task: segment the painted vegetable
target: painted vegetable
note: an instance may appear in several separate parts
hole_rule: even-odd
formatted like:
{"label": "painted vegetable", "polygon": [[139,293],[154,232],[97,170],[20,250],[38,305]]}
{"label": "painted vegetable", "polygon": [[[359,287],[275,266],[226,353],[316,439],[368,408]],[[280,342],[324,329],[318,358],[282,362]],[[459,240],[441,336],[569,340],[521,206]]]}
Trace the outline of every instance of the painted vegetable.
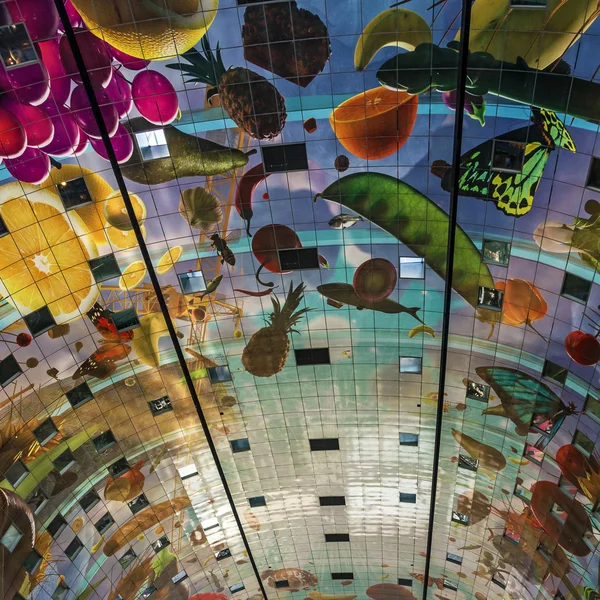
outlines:
{"label": "painted vegetable", "polygon": [[490,514],[492,506],[489,498],[479,491],[477,490],[468,490],[463,492],[458,496],[456,509],[458,513],[466,515],[469,517],[469,525],[473,525],[478,523],[485,519]]}
{"label": "painted vegetable", "polygon": [[[394,236],[418,256],[423,257],[427,265],[445,280],[447,262],[448,216],[438,205],[414,188],[398,179],[381,173],[361,172],[344,177],[336,181],[316,196],[338,203],[363,216]],[[452,286],[471,306],[477,307],[478,286],[495,287],[487,265],[482,263],[480,252],[462,228],[457,225]],[[494,323],[499,320],[499,314],[479,307],[476,314],[481,321]]]}
{"label": "painted vegetable", "polygon": [[252,195],[256,187],[271,174],[264,172],[264,166],[261,162],[245,172],[239,181],[236,189],[235,198],[235,206],[237,211],[240,216],[246,223],[246,229],[248,236],[251,236],[250,229],[250,222],[253,215],[252,204]]}
{"label": "painted vegetable", "polygon": [[367,596],[373,600],[415,600],[415,597],[409,589],[400,585],[392,583],[383,583],[372,585],[365,590]]}
{"label": "painted vegetable", "polygon": [[145,478],[141,471],[145,461],[141,460],[131,467],[132,468],[116,479],[109,477],[105,486],[104,495],[106,500],[112,500],[125,502],[137,497],[142,493],[145,480]]}
{"label": "painted vegetable", "polygon": [[502,304],[501,322],[508,325],[514,326],[527,325],[537,332],[531,323],[541,319],[546,316],[548,309],[548,305],[537,287],[532,282],[518,278],[513,278],[506,281],[500,281],[495,284],[495,288],[504,292],[504,296]]}
{"label": "painted vegetable", "polygon": [[[486,102],[482,95],[477,96],[470,94],[467,92],[465,96],[464,111],[469,117],[478,121],[483,126],[485,126],[485,120]],[[442,100],[448,108],[455,111],[457,106],[457,91],[454,90],[449,92],[442,92]]]}
{"label": "painted vegetable", "polygon": [[556,460],[565,478],[576,487],[578,491],[586,496],[594,506],[600,498],[600,459],[595,451],[588,458],[574,445],[569,444],[561,447],[556,454]]}
{"label": "painted vegetable", "polygon": [[180,197],[179,207],[179,211],[182,217],[186,219],[192,228],[199,229],[206,232],[213,230],[221,221],[223,217],[223,213],[218,199],[202,187],[196,187],[183,190]]}
{"label": "painted vegetable", "polygon": [[468,436],[455,429],[452,429],[452,434],[461,447],[467,451],[471,457],[479,460],[480,470],[484,470],[493,480],[495,477],[495,473],[504,469],[506,465],[506,460],[503,454],[493,447]]}
{"label": "painted vegetable", "polygon": [[[540,71],[528,67],[523,60],[517,59],[516,63],[503,63],[486,52],[470,53],[466,90],[473,95],[483,95],[489,93],[525,104],[592,121],[600,121],[600,84],[563,73]],[[450,91],[456,89],[456,77],[459,53],[454,49],[457,43],[451,42],[451,48],[441,48],[433,44],[421,44],[414,51],[400,54],[384,63],[377,72],[378,81],[387,88],[404,90],[412,94],[422,94],[431,89]]]}
{"label": "painted vegetable", "polygon": [[387,298],[394,290],[397,280],[397,274],[396,269],[390,261],[380,258],[375,258],[365,262],[358,267],[354,275],[353,282],[353,287],[358,297],[367,302],[378,302]]}
{"label": "painted vegetable", "polygon": [[148,529],[155,526],[164,520],[172,516],[176,513],[190,506],[190,499],[186,496],[174,498],[146,508],[117,530],[109,539],[104,546],[103,552],[107,556],[113,555]]}
{"label": "painted vegetable", "polygon": [[598,363],[600,359],[600,343],[598,339],[600,332],[595,335],[578,330],[570,332],[565,338],[564,343],[565,349],[570,358],[580,365],[587,366],[592,366]]}

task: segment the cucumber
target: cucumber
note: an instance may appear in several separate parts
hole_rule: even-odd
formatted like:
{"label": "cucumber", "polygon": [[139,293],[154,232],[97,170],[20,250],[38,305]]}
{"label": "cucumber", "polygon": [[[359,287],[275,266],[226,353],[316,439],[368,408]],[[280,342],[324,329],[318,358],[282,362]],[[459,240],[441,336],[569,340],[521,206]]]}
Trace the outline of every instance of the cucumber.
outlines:
{"label": "cucumber", "polygon": [[[436,203],[411,186],[394,177],[374,172],[363,172],[349,175],[336,181],[317,196],[340,204],[368,219],[395,237],[419,257],[424,258],[426,264],[442,278],[446,278],[449,217]],[[462,228],[457,224],[452,282],[452,288],[472,306],[477,308],[479,286],[494,287],[494,283],[487,265],[482,263],[480,252]],[[498,312],[478,309],[478,317],[485,322],[498,321],[500,316]]]}

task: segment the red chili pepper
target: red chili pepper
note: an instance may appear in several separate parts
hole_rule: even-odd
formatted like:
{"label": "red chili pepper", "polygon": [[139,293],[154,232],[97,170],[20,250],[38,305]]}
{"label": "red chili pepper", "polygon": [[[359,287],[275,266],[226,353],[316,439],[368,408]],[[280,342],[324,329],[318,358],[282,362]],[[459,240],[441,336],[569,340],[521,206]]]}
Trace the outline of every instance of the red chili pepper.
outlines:
{"label": "red chili pepper", "polygon": [[257,185],[267,178],[270,174],[265,174],[264,167],[262,162],[245,172],[239,181],[236,191],[235,198],[235,206],[238,213],[242,219],[246,221],[246,231],[251,238],[250,227],[250,221],[253,215],[252,204],[252,194]]}
{"label": "red chili pepper", "polygon": [[250,296],[255,297],[262,297],[266,296],[270,294],[273,288],[269,288],[261,291],[251,291],[239,289],[235,289],[232,291],[237,292]]}

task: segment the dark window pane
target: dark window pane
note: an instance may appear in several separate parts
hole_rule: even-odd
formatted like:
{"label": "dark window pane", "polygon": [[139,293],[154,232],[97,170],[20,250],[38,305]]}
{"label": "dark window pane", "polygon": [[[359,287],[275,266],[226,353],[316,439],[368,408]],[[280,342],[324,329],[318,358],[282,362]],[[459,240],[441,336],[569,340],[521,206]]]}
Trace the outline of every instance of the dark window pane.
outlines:
{"label": "dark window pane", "polygon": [[281,580],[279,581],[275,581],[275,587],[276,589],[285,588],[290,588],[288,580]]}
{"label": "dark window pane", "polygon": [[294,350],[297,366],[320,365],[330,364],[330,357],[329,348],[312,348],[308,349],[298,349]]}
{"label": "dark window pane", "polygon": [[38,57],[24,23],[14,23],[16,24],[6,25],[0,28],[0,58],[5,68],[8,70],[20,67],[27,64],[38,62]]}
{"label": "dark window pane", "polygon": [[50,523],[47,528],[48,533],[55,539],[59,536],[62,531],[66,528],[67,524],[66,520],[61,515],[57,515]]}
{"label": "dark window pane", "polygon": [[5,472],[5,476],[9,483],[15,488],[30,474],[27,468],[21,461],[22,460],[18,460]]}
{"label": "dark window pane", "polygon": [[600,190],[600,158],[593,156],[591,162],[590,167],[586,184],[586,188],[587,187],[595,189]]}
{"label": "dark window pane", "polygon": [[94,397],[87,383],[83,383],[70,390],[65,394],[69,402],[73,408],[77,408],[94,398]]}
{"label": "dark window pane", "polygon": [[163,397],[153,400],[148,403],[151,411],[154,416],[157,416],[162,414],[173,410],[169,396],[163,396]]}
{"label": "dark window pane", "polygon": [[448,552],[446,556],[446,561],[454,563],[460,565],[462,564],[462,557],[458,555],[451,553]]}
{"label": "dark window pane", "polygon": [[416,494],[410,493],[402,493],[402,491],[399,495],[399,501],[402,503],[416,503]]}
{"label": "dark window pane", "polygon": [[0,386],[5,387],[17,378],[22,372],[22,370],[18,362],[14,356],[11,354],[0,361]]}
{"label": "dark window pane", "polygon": [[565,273],[561,294],[566,297],[585,304],[587,301],[590,293],[592,282],[579,277],[570,273]]}
{"label": "dark window pane", "polygon": [[95,280],[98,283],[121,276],[121,270],[113,253],[108,255],[95,258],[89,260],[89,265]]}
{"label": "dark window pane", "polygon": [[57,185],[57,189],[64,206],[68,210],[92,203],[93,200],[88,189],[84,178],[80,177],[66,182],[62,182]]}
{"label": "dark window pane", "polygon": [[345,496],[326,496],[318,498],[321,506],[345,506]]}
{"label": "dark window pane", "polygon": [[332,571],[331,576],[333,580],[352,580],[354,579],[353,572],[333,572]]}
{"label": "dark window pane", "polygon": [[336,438],[320,438],[316,439],[309,439],[310,447],[311,451],[320,451],[335,450],[339,450],[339,440]]}
{"label": "dark window pane", "polygon": [[407,446],[411,446],[415,447],[418,446],[418,442],[419,438],[418,434],[408,433],[399,433],[399,441],[400,445]]}
{"label": "dark window pane", "polygon": [[308,161],[305,143],[293,143],[291,144],[273,144],[261,146],[265,173],[284,172],[303,170],[308,170]]}
{"label": "dark window pane", "polygon": [[85,512],[89,512],[94,506],[100,502],[100,498],[95,490],[91,490],[85,494],[79,501],[80,505]]}
{"label": "dark window pane", "polygon": [[542,376],[555,382],[561,385],[564,385],[569,371],[565,368],[552,362],[553,361],[546,360],[544,364]]}
{"label": "dark window pane", "polygon": [[190,272],[178,274],[178,276],[182,293],[189,295],[206,291],[206,286],[203,275],[201,271]]}
{"label": "dark window pane", "polygon": [[128,505],[133,514],[135,514],[139,512],[150,505],[150,504],[145,495],[142,494],[136,498],[128,503]]}
{"label": "dark window pane", "polygon": [[474,458],[470,456],[459,454],[458,466],[463,469],[471,471],[476,472],[478,468],[478,459]]}
{"label": "dark window pane", "polygon": [[82,542],[76,536],[67,547],[65,550],[65,554],[70,560],[74,560],[78,555],[83,547]]}
{"label": "dark window pane", "polygon": [[208,367],[207,370],[211,383],[218,383],[227,382],[232,380],[231,374],[228,366],[217,366],[215,367]]}
{"label": "dark window pane", "polygon": [[38,567],[42,559],[42,557],[36,550],[32,550],[25,559],[22,566],[29,574],[33,574]]}
{"label": "dark window pane", "polygon": [[119,333],[122,333],[139,327],[139,319],[135,308],[132,307],[124,310],[112,313],[112,318],[116,328]]}
{"label": "dark window pane", "polygon": [[137,557],[136,553],[131,549],[127,550],[118,560],[122,568],[126,569]]}
{"label": "dark window pane", "polygon": [[468,380],[467,384],[466,393],[466,398],[484,402],[488,402],[490,388],[486,385]]}
{"label": "dark window pane", "polygon": [[28,497],[26,501],[28,506],[33,513],[37,514],[41,511],[43,507],[48,501],[47,497],[43,490],[37,489]]}
{"label": "dark window pane", "polygon": [[483,261],[487,263],[497,264],[503,266],[508,266],[509,261],[511,246],[509,243],[495,240],[484,240],[482,252]]}
{"label": "dark window pane", "polygon": [[325,542],[348,542],[350,541],[349,536],[349,534],[345,533],[346,534],[336,533],[333,533],[329,534],[325,534]]}
{"label": "dark window pane", "polygon": [[404,586],[407,587],[412,587],[413,580],[412,579],[404,578],[398,578],[398,585]]}
{"label": "dark window pane", "polygon": [[585,403],[584,412],[589,415],[600,421],[600,397],[588,394]]}
{"label": "dark window pane", "polygon": [[278,252],[281,269],[283,271],[290,271],[306,269],[320,269],[319,257],[317,248],[302,248],[298,249],[283,249]]}
{"label": "dark window pane", "polygon": [[399,357],[399,372],[401,373],[418,374],[422,372],[422,357]]}
{"label": "dark window pane", "polygon": [[75,464],[75,458],[70,450],[66,450],[66,451],[59,455],[53,462],[55,467],[61,474]]}
{"label": "dark window pane", "polygon": [[222,560],[231,556],[231,551],[227,548],[220,551],[216,554],[216,560],[218,561]]}
{"label": "dark window pane", "polygon": [[58,430],[50,417],[44,421],[37,427],[33,430],[33,434],[36,439],[41,446],[43,446],[47,443],[54,437],[58,434]]}
{"label": "dark window pane", "polygon": [[56,326],[55,320],[48,307],[45,306],[23,317],[25,323],[31,333],[35,337],[41,335]]}
{"label": "dark window pane", "polygon": [[92,440],[95,447],[98,452],[105,450],[114,445],[116,441],[113,434],[111,430],[109,430],[97,436]]}
{"label": "dark window pane", "polygon": [[245,589],[245,587],[243,583],[239,583],[234,585],[229,588],[231,593],[235,593]]}
{"label": "dark window pane", "polygon": [[130,467],[126,458],[123,457],[111,464],[108,468],[111,475],[115,479],[130,469]]}
{"label": "dark window pane", "polygon": [[585,434],[579,430],[576,430],[574,437],[574,444],[580,448],[589,455],[594,451],[594,442]]}
{"label": "dark window pane", "polygon": [[170,545],[170,542],[167,536],[162,536],[162,537],[155,541],[152,545],[153,549],[157,553],[164,548]]}
{"label": "dark window pane", "polygon": [[480,286],[478,294],[478,307],[485,308],[492,310],[501,311],[504,292],[496,289]]}
{"label": "dark window pane", "polygon": [[494,145],[492,167],[492,171],[498,171],[521,172],[523,165],[524,154],[525,148],[525,144],[520,142],[513,142],[506,140],[493,139]]}
{"label": "dark window pane", "polygon": [[249,451],[250,449],[250,444],[248,438],[233,440],[230,441],[233,454],[234,453]]}
{"label": "dark window pane", "polygon": [[255,508],[259,507],[266,506],[266,500],[264,496],[258,496],[260,497],[256,497],[248,498],[248,500],[250,507]]}
{"label": "dark window pane", "polygon": [[104,534],[115,522],[110,513],[107,512],[95,523],[95,527],[100,534]]}

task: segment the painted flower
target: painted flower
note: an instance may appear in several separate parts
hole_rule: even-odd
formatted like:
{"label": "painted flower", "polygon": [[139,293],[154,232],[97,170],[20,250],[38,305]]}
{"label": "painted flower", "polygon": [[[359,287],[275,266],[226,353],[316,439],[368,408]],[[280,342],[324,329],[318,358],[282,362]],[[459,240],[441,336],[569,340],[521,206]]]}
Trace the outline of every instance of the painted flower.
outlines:
{"label": "painted flower", "polygon": [[531,326],[532,323],[543,318],[547,314],[548,308],[547,303],[536,286],[532,282],[518,278],[512,278],[505,282],[501,281],[495,284],[495,288],[504,292],[501,321],[502,323],[513,326],[519,326],[525,324]]}

